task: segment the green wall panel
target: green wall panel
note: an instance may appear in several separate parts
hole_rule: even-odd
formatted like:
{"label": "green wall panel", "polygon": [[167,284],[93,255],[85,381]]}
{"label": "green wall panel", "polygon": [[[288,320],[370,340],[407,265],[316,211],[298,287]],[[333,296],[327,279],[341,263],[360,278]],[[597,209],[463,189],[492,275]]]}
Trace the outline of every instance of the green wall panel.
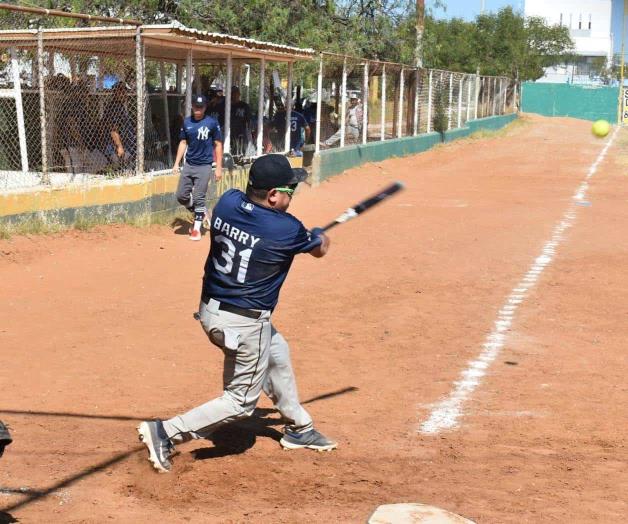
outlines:
{"label": "green wall panel", "polygon": [[548,116],[555,116],[570,117],[594,121],[600,119],[604,119],[612,123],[617,122],[617,115],[619,88],[615,87],[581,86],[577,85],[525,82],[522,86],[522,111]]}
{"label": "green wall panel", "polygon": [[[393,157],[401,157],[424,152],[441,143],[441,137],[437,132],[413,137],[408,137],[392,140],[372,142],[350,146],[340,149],[323,150],[314,159],[314,176],[321,181],[367,162],[378,162]],[[489,117],[468,122],[465,127],[445,132],[445,141],[448,142],[465,137],[481,129],[498,130],[517,118],[516,113],[502,116]]]}

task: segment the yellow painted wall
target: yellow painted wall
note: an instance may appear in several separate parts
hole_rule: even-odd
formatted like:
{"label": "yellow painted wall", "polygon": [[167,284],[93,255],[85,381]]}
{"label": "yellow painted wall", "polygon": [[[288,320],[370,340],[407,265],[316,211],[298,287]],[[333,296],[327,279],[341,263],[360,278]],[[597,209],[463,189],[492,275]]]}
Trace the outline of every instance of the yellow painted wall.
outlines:
{"label": "yellow painted wall", "polygon": [[[155,195],[163,195],[175,193],[178,183],[178,176],[172,175],[163,175],[154,177],[109,180],[90,185],[65,186],[57,188],[49,187],[39,187],[6,194],[0,194],[0,218],[18,215],[56,210],[84,208],[112,204],[118,204],[138,202]],[[210,199],[218,197],[231,188],[245,190],[248,179],[248,166],[235,168],[232,172],[225,171],[222,180],[218,183],[216,188],[210,186]],[[289,158],[292,167],[302,167],[302,158]]]}

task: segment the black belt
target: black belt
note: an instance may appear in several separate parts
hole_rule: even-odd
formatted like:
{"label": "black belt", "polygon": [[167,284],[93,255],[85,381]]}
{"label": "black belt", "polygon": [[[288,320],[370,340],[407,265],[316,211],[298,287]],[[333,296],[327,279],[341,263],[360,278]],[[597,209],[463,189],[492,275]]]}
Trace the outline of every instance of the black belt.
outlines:
{"label": "black belt", "polygon": [[259,319],[262,314],[262,312],[254,310],[248,309],[243,308],[226,303],[220,302],[218,309],[224,311],[249,318],[255,319]]}

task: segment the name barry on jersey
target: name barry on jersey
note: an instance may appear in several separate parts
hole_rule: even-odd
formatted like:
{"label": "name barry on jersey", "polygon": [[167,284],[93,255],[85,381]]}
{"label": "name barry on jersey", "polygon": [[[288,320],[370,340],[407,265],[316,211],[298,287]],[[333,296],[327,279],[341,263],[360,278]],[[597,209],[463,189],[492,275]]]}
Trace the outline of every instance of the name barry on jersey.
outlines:
{"label": "name barry on jersey", "polygon": [[226,237],[245,245],[249,245],[252,249],[259,242],[260,238],[250,234],[233,226],[226,221],[224,221],[219,217],[215,217],[212,226],[215,231],[221,233]]}

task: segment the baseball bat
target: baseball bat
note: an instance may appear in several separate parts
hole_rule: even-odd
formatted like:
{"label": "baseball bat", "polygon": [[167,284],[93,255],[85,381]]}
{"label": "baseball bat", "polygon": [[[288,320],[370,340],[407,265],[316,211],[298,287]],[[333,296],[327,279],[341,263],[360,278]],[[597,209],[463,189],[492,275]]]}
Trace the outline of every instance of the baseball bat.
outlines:
{"label": "baseball bat", "polygon": [[321,229],[325,232],[334,227],[356,217],[367,210],[387,199],[405,187],[403,183],[399,182],[395,182],[374,195],[361,201],[354,206],[348,209],[334,220]]}

